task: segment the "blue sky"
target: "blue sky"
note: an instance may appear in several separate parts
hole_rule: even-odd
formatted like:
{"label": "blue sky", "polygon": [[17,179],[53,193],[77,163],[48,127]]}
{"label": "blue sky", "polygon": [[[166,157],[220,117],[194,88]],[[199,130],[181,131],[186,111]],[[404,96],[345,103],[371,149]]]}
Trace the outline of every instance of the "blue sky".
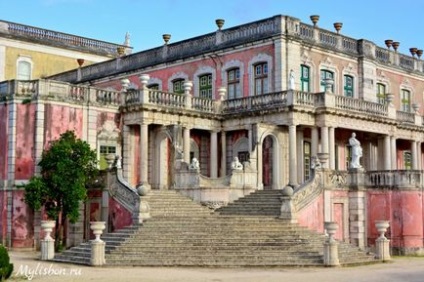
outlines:
{"label": "blue sky", "polygon": [[135,52],[163,45],[162,34],[167,33],[172,34],[171,43],[217,30],[214,19],[221,18],[225,19],[224,29],[230,27],[280,14],[293,16],[306,23],[310,23],[309,15],[316,14],[321,16],[318,26],[333,31],[333,22],[343,22],[342,34],[358,39],[364,38],[384,47],[385,38],[400,42],[399,50],[403,53],[409,54],[409,47],[424,49],[424,39],[421,20],[424,14],[424,1],[403,2],[398,0],[357,0],[353,1],[343,0],[214,0],[112,0],[0,0],[0,19],[116,43],[123,43],[127,30],[131,35],[131,43]]}

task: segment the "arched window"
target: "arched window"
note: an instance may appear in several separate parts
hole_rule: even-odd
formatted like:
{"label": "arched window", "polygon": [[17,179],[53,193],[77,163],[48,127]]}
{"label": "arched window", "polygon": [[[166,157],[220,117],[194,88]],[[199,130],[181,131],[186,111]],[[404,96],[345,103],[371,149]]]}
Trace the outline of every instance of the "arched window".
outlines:
{"label": "arched window", "polygon": [[344,96],[349,97],[353,97],[354,95],[354,78],[352,76],[348,75],[344,75]]}
{"label": "arched window", "polygon": [[268,64],[265,62],[261,63],[259,63],[255,65],[254,66],[254,76],[255,80],[254,81],[255,85],[254,91],[254,95],[259,95],[263,94],[268,93]]}
{"label": "arched window", "polygon": [[[320,85],[320,90],[321,92],[325,92],[325,87],[326,81],[324,80],[328,79],[332,79],[333,81],[334,82],[334,73],[330,71],[326,70],[321,70],[320,73],[321,82]],[[334,85],[335,84],[333,83],[331,91],[334,93]]]}
{"label": "arched window", "polygon": [[31,63],[25,60],[19,60],[17,66],[17,77],[15,77],[19,80],[30,80],[31,78]]}
{"label": "arched window", "polygon": [[208,99],[212,99],[212,74],[206,74],[199,76],[199,97]]}
{"label": "arched window", "polygon": [[408,112],[412,111],[411,110],[411,93],[410,91],[405,89],[401,89],[401,111]]}
{"label": "arched window", "polygon": [[385,102],[386,87],[385,85],[381,83],[377,83],[376,95],[377,97],[377,102],[381,104],[384,104]]}
{"label": "arched window", "polygon": [[185,80],[183,79],[177,79],[172,81],[173,89],[173,93],[179,94],[183,94],[184,92],[184,84]]}
{"label": "arched window", "polygon": [[228,99],[240,98],[241,97],[240,80],[240,69],[238,68],[234,68],[227,71],[227,79]]}
{"label": "arched window", "polygon": [[305,65],[301,65],[301,91],[308,92],[310,92],[310,69],[309,67]]}
{"label": "arched window", "polygon": [[154,84],[150,84],[146,87],[148,87],[148,89],[155,90],[159,90],[159,84],[155,83]]}

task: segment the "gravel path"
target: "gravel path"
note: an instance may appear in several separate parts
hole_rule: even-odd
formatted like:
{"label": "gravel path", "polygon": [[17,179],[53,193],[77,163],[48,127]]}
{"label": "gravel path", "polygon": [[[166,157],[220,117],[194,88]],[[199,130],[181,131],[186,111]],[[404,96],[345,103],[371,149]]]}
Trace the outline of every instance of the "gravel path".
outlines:
{"label": "gravel path", "polygon": [[29,281],[32,277],[32,281],[100,281],[104,282],[113,281],[123,282],[128,281],[159,282],[163,281],[184,282],[221,282],[225,281],[240,282],[288,281],[293,282],[311,281],[316,282],[395,282],[424,282],[424,257],[395,257],[392,262],[364,266],[340,268],[213,268],[133,267],[93,267],[45,262],[39,260],[39,253],[29,252],[10,251],[11,261],[14,265],[14,271],[10,281]]}

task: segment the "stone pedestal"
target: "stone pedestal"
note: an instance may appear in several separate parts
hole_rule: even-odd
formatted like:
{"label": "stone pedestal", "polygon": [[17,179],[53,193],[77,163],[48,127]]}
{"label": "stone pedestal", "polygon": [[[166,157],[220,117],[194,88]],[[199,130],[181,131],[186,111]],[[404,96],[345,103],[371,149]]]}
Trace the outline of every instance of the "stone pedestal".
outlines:
{"label": "stone pedestal", "polygon": [[106,263],[105,258],[105,247],[106,243],[104,241],[100,241],[92,240],[91,243],[91,257],[90,264],[93,266],[101,266],[105,264]]}
{"label": "stone pedestal", "polygon": [[338,255],[338,243],[334,238],[334,236],[338,228],[338,224],[335,222],[326,222],[325,221],[324,226],[328,235],[328,239],[327,237],[325,244],[324,242],[324,265],[327,266],[338,266],[340,265]]}
{"label": "stone pedestal", "polygon": [[328,241],[324,243],[324,265],[327,266],[338,266],[340,265],[338,257],[338,242],[335,241],[331,242]]}
{"label": "stone pedestal", "polygon": [[55,254],[55,248],[54,244],[55,240],[51,238],[49,238],[41,240],[41,260],[50,260],[54,258]]}
{"label": "stone pedestal", "polygon": [[385,233],[390,225],[389,221],[387,220],[377,220],[375,223],[376,228],[380,235],[378,239],[376,239],[376,259],[383,261],[387,261],[391,260],[390,251],[390,240],[389,240],[385,237]]}
{"label": "stone pedestal", "polygon": [[50,260],[54,258],[55,252],[55,248],[54,244],[55,240],[50,235],[52,231],[55,226],[55,221],[45,220],[46,221],[41,221],[41,228],[45,235],[44,239],[41,240],[41,260]]}
{"label": "stone pedestal", "polygon": [[292,198],[293,192],[293,188],[289,186],[287,186],[283,188],[283,196],[280,198],[282,202],[280,212],[280,219],[283,219],[288,221],[292,223],[297,223],[297,220],[296,211],[293,204]]}

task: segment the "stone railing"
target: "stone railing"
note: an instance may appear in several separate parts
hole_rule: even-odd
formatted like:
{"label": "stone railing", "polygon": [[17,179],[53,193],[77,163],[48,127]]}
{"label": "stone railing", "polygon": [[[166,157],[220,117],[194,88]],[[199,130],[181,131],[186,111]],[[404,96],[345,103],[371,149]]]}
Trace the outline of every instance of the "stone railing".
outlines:
{"label": "stone railing", "polygon": [[396,114],[397,121],[402,122],[410,123],[414,124],[415,120],[415,114],[413,113],[401,111],[397,111]]}
{"label": "stone railing", "polygon": [[[182,94],[178,94],[172,93],[156,90],[148,90],[149,103],[151,103],[160,106],[178,108],[184,108],[185,106],[185,96]],[[142,96],[142,93],[138,94]],[[141,92],[143,91],[138,91]]]}
{"label": "stone railing", "polygon": [[295,190],[291,199],[296,212],[300,211],[305,207],[312,201],[322,193],[324,185],[322,185],[323,175],[323,171],[319,169],[315,169],[312,179],[302,185]]}
{"label": "stone railing", "polygon": [[118,159],[115,167],[109,170],[107,178],[107,190],[109,191],[109,195],[115,200],[123,207],[132,214],[132,220],[134,224],[142,223],[144,219],[150,218],[148,203],[142,198],[147,194],[148,190],[138,188],[138,190],[130,186],[128,182],[124,180],[121,167],[120,160]]}
{"label": "stone railing", "polygon": [[90,49],[102,51],[111,54],[117,54],[117,48],[121,46],[126,48],[129,46],[120,45],[83,37],[78,36],[59,32],[26,25],[10,22],[4,21],[0,21],[0,32],[5,32],[9,34],[18,35],[24,36],[33,39],[37,39],[53,41],[66,45],[71,46],[79,46]]}
{"label": "stone railing", "polygon": [[386,171],[372,171],[366,172],[366,176],[365,181],[366,186],[370,188],[383,188],[410,189],[414,189],[422,187],[422,171],[418,170],[388,170]]}
{"label": "stone railing", "polygon": [[251,111],[264,109],[276,108],[280,107],[287,106],[287,95],[288,91],[284,91],[282,92],[278,92],[260,95],[234,99],[224,101],[222,109],[223,113],[236,113],[240,111]]}
{"label": "stone railing", "polygon": [[347,97],[343,96],[336,95],[335,98],[335,108],[339,109],[355,111],[365,113],[369,113],[374,115],[383,116],[385,116],[384,117],[388,115],[388,106],[385,104],[375,103]]}

